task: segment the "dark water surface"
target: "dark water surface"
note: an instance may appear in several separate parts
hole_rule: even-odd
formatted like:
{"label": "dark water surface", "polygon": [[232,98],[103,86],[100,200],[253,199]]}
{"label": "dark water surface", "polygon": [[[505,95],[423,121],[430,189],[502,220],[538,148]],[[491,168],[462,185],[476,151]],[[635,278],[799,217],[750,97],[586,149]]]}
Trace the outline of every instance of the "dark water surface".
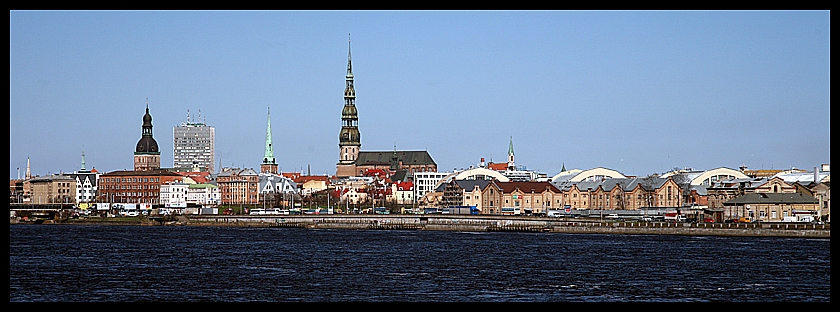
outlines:
{"label": "dark water surface", "polygon": [[299,301],[304,302],[340,301],[497,302],[703,302],[830,302],[830,239],[532,233],[354,230],[170,226],[33,225],[10,225],[10,302],[117,302],[162,301],[197,302]]}

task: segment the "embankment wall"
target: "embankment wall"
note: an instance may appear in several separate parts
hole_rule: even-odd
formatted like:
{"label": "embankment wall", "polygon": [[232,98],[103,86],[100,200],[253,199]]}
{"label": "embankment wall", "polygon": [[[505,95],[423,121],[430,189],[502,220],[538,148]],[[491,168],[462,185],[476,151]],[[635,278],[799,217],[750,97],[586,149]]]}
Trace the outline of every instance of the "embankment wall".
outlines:
{"label": "embankment wall", "polygon": [[606,222],[599,220],[547,218],[543,217],[452,215],[299,215],[277,216],[189,216],[181,225],[269,227],[282,227],[344,229],[417,230],[461,231],[478,232],[534,232],[557,233],[592,234],[676,235],[713,236],[733,236],[830,238],[830,224],[754,223],[745,224],[729,223],[684,223],[662,222]]}

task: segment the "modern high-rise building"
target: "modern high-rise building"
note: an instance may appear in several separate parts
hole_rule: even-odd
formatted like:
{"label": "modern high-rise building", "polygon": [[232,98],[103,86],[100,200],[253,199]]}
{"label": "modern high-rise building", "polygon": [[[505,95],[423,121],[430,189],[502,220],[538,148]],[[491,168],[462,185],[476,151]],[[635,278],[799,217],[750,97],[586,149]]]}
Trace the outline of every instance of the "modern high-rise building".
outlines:
{"label": "modern high-rise building", "polygon": [[177,169],[193,171],[203,171],[214,173],[215,149],[215,128],[207,125],[201,118],[200,111],[197,120],[191,119],[189,111],[187,113],[187,121],[173,128],[173,167]]}

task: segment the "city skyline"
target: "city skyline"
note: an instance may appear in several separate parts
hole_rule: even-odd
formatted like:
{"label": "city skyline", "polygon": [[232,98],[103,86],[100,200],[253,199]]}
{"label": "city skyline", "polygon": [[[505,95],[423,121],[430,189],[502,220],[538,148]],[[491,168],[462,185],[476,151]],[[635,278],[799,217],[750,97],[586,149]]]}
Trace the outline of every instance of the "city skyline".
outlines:
{"label": "city skyline", "polygon": [[347,59],[347,41],[351,40],[362,151],[427,150],[442,171],[466,168],[481,161],[506,162],[510,137],[516,149],[516,164],[553,176],[563,167],[569,169],[610,168],[631,176],[663,173],[680,166],[704,170],[745,165],[752,169],[811,169],[830,162],[830,11],[10,11],[10,178],[22,176],[30,159],[33,175],[78,171],[85,153],[86,168],[106,172],[132,169],[134,147],[141,136],[142,119],[147,99],[163,168],[173,165],[172,129],[184,122],[187,111],[200,111],[204,122],[216,129],[216,167],[259,168],[265,151],[267,109],[271,107],[273,150],[279,170],[335,175]]}

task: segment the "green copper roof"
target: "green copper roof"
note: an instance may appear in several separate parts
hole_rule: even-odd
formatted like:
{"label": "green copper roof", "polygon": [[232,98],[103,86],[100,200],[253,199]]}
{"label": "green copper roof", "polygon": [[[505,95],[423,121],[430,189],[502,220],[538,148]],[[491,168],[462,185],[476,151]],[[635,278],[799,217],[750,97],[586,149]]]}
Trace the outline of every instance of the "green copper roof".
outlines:
{"label": "green copper roof", "polygon": [[512,137],[511,135],[509,146],[509,150],[508,155],[512,155],[514,154],[514,150],[512,141]]}
{"label": "green copper roof", "polygon": [[265,150],[263,164],[275,164],[275,158],[273,150],[272,141],[271,130],[270,115],[270,111],[269,109],[268,117],[266,137]]}

